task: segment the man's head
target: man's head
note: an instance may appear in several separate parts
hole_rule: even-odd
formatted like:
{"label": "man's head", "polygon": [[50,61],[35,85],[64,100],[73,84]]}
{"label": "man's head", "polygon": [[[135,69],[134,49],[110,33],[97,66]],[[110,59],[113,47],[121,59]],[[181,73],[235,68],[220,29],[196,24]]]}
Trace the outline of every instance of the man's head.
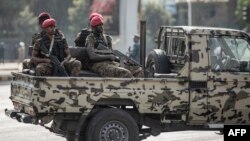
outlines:
{"label": "man's head", "polygon": [[92,18],[90,22],[90,24],[94,32],[101,33],[103,33],[103,25],[104,21],[103,23],[103,18],[99,17],[100,16],[96,16]]}
{"label": "man's head", "polygon": [[42,23],[47,19],[50,19],[51,18],[50,14],[46,12],[43,12],[39,14],[38,19],[38,23],[40,27],[42,27]]}
{"label": "man's head", "polygon": [[137,43],[139,42],[140,38],[140,36],[136,34],[133,36],[133,39],[136,44]]}
{"label": "man's head", "polygon": [[46,20],[42,23],[42,27],[46,32],[47,33],[51,35],[54,34],[54,29],[56,25],[56,20],[52,18]]}
{"label": "man's head", "polygon": [[25,43],[21,41],[20,43],[19,41],[19,46],[22,47],[26,46],[25,45]]}

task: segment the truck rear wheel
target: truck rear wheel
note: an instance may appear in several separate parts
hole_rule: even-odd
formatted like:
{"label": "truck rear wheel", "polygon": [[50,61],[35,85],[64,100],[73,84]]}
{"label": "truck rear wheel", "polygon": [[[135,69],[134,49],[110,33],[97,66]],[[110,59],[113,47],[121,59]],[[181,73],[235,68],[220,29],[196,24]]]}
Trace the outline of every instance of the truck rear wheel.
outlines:
{"label": "truck rear wheel", "polygon": [[126,112],[119,109],[115,109],[111,108],[113,109],[103,109],[96,113],[88,125],[87,132],[86,130],[87,134],[86,140],[89,141],[139,141],[139,132],[137,124],[133,118],[127,113]]}
{"label": "truck rear wheel", "polygon": [[148,56],[146,64],[146,70],[150,71],[149,72],[147,75],[149,76],[147,77],[153,77],[154,75],[154,73],[170,73],[170,64],[169,60],[166,55],[165,51],[158,49],[154,49],[153,52],[152,50]]}

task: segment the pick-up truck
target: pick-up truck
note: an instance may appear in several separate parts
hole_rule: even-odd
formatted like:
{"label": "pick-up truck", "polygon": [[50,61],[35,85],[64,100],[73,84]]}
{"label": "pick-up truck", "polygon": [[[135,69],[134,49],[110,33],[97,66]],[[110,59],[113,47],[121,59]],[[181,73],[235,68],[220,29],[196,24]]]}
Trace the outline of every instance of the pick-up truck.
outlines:
{"label": "pick-up truck", "polygon": [[14,106],[14,110],[6,110],[7,115],[25,123],[30,123],[44,125],[52,122],[51,127],[46,127],[51,131],[63,135],[69,140],[104,141],[133,141],[142,140],[151,135],[157,136],[162,132],[195,129],[201,130],[213,128],[216,129],[223,129],[224,124],[245,125],[250,123],[250,39],[247,33],[238,30],[219,28],[175,26],[161,26],[156,41],[157,49],[154,49],[147,57],[145,69],[146,74],[144,78],[104,78],[94,74],[86,74],[80,77],[41,77],[20,73],[12,73],[13,77],[11,84],[11,94],[10,98]]}

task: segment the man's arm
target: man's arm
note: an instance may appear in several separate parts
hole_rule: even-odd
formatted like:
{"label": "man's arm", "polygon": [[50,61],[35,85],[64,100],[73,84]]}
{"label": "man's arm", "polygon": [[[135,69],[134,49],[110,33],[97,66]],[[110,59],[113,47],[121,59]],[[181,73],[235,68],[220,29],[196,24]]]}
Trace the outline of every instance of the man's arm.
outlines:
{"label": "man's arm", "polygon": [[40,45],[41,45],[39,40],[37,41],[36,42],[32,51],[31,63],[32,61],[34,64],[45,63],[49,63],[52,61],[48,58],[41,58],[37,57],[39,56],[39,49]]}
{"label": "man's arm", "polygon": [[64,59],[61,63],[62,67],[64,63],[70,60],[71,56],[68,46],[67,42],[65,38],[63,38],[64,54],[65,58]]}
{"label": "man's arm", "polygon": [[108,47],[112,49],[113,51],[112,44],[112,40],[111,36],[105,35],[103,36],[106,36],[107,43]]}
{"label": "man's arm", "polygon": [[106,60],[111,61],[117,61],[120,59],[118,58],[114,55],[102,55],[96,54],[93,48],[87,48],[87,51],[88,57],[91,61],[95,62],[104,61],[108,61]]}
{"label": "man's arm", "polygon": [[88,36],[86,40],[86,44],[88,57],[91,61],[95,62],[102,61],[107,61],[105,60],[113,61],[117,60],[117,57],[113,55],[100,55],[95,53],[94,44],[94,39],[92,37]]}

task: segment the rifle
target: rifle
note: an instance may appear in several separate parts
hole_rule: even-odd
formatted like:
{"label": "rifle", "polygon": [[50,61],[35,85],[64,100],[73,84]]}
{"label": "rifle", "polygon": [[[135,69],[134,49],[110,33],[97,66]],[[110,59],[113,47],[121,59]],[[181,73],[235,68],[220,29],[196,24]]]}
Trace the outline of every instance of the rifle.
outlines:
{"label": "rifle", "polygon": [[138,63],[134,60],[131,58],[127,56],[121,52],[117,50],[112,50],[105,46],[101,44],[99,44],[96,51],[95,52],[110,54],[112,54],[118,57],[119,57],[120,62],[123,63],[124,63],[123,61],[125,60],[126,62],[125,63],[130,65],[137,66],[142,66],[142,65]]}
{"label": "rifle", "polygon": [[125,60],[126,62],[127,63],[131,65],[138,66],[142,67],[143,66],[131,58],[121,52],[117,50],[113,50],[113,53],[114,55],[119,57],[121,61]]}
{"label": "rifle", "polygon": [[69,76],[65,69],[63,69],[65,68],[61,66],[61,63],[56,56],[50,54],[49,50],[46,48],[44,44],[41,44],[40,49],[42,54],[51,59],[52,62],[54,66],[53,71],[53,76]]}

